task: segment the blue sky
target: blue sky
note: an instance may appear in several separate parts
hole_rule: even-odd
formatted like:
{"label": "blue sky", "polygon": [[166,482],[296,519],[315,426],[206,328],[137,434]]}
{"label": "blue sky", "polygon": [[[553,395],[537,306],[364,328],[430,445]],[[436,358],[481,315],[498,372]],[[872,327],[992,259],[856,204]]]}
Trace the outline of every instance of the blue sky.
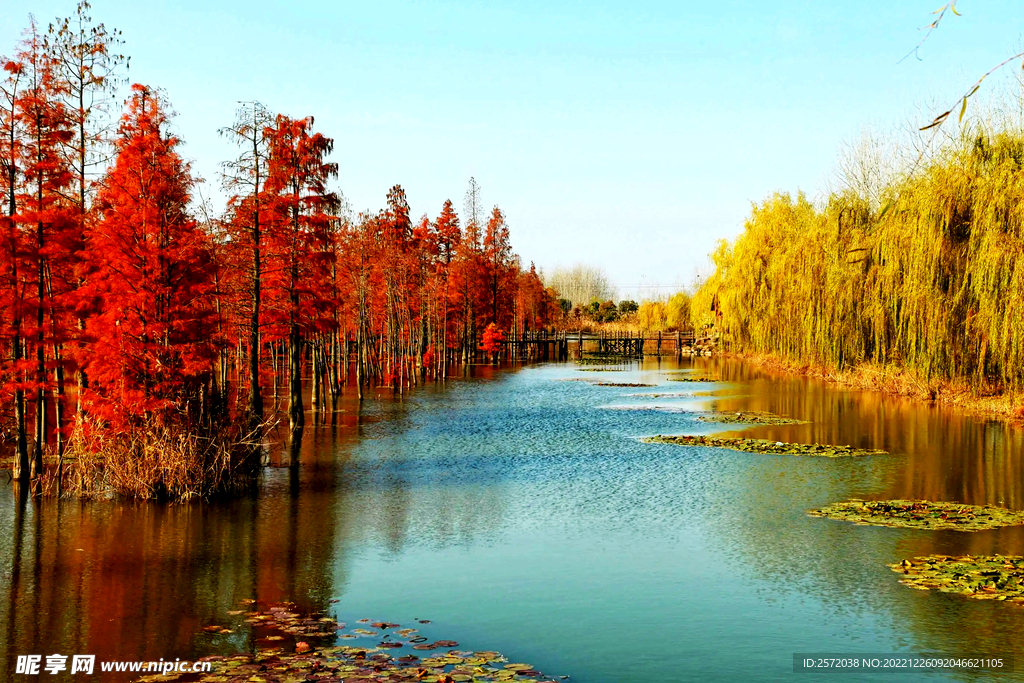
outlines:
{"label": "blue sky", "polygon": [[[414,215],[436,215],[446,197],[461,207],[468,179],[475,175],[487,206],[497,203],[507,212],[516,253],[546,269],[579,261],[603,267],[625,296],[637,285],[689,283],[718,239],[738,235],[751,204],[775,190],[819,192],[828,180],[842,142],[856,140],[865,125],[883,129],[911,120],[924,122],[966,90],[977,77],[1020,48],[1024,11],[1018,3],[963,0],[919,52],[922,59],[899,60],[916,45],[940,0],[817,2],[616,3],[551,0],[544,2],[293,2],[265,0],[94,0],[93,16],[124,33],[132,80],[165,88],[178,113],[176,123],[198,175],[208,180],[204,193],[220,198],[218,164],[234,152],[215,132],[232,120],[237,101],[259,99],[275,112],[316,117],[318,130],[335,138],[340,187],[356,211],[382,207],[388,188],[397,183],[406,189]],[[0,55],[11,51],[31,11],[42,23],[74,12],[74,0],[6,0],[0,10]]]}

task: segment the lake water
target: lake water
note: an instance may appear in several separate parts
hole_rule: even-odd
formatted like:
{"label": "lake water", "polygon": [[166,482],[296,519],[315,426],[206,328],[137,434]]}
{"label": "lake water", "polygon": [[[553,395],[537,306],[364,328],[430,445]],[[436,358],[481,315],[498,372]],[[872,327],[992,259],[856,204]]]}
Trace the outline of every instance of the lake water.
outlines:
{"label": "lake water", "polygon": [[[976,533],[875,528],[806,516],[807,509],[850,498],[921,498],[1024,508],[1024,431],[923,403],[762,372],[735,362],[698,358],[693,365],[722,383],[670,382],[676,361],[650,358],[619,371],[580,371],[572,362],[503,369],[477,366],[473,377],[417,389],[400,399],[344,400],[333,425],[307,428],[297,468],[276,457],[256,496],[227,502],[181,505],[19,499],[10,483],[0,486],[0,680],[31,680],[12,672],[16,654],[96,654],[99,660],[170,659],[249,650],[254,646],[245,627],[223,635],[202,632],[210,624],[238,624],[228,613],[246,599],[289,601],[351,621],[363,617],[408,624],[427,618],[424,636],[458,640],[462,649],[491,649],[577,683],[820,680],[819,674],[794,675],[793,653],[883,653],[1012,654],[1024,640],[1024,608],[906,588],[886,564],[926,553],[1024,554],[1024,526]],[[764,410],[810,423],[748,429],[745,436],[885,449],[895,455],[842,459],[777,456],[639,442],[646,434],[719,433],[724,427],[696,420],[703,410]],[[892,680],[998,680],[989,674],[904,673]],[[838,680],[890,680],[886,675],[849,673]],[[652,384],[656,387],[595,386],[596,381]]]}

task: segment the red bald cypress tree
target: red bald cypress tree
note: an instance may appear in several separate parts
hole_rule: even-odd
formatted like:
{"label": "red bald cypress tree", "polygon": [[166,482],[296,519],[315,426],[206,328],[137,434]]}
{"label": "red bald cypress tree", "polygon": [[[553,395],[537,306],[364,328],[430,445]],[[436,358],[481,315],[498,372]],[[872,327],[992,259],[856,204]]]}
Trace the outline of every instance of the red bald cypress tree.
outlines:
{"label": "red bald cypress tree", "polygon": [[278,318],[277,328],[287,335],[288,345],[290,424],[293,431],[300,431],[305,423],[301,384],[301,365],[305,338],[325,319],[330,305],[330,292],[322,286],[328,281],[328,260],[333,251],[332,220],[339,203],[337,196],[326,188],[328,181],[337,175],[337,165],[325,161],[333,146],[333,139],[312,131],[314,118],[295,119],[279,114],[272,128],[268,129],[268,158],[265,190],[272,207],[272,216],[268,231],[268,261],[265,281],[272,309],[270,313]]}
{"label": "red bald cypress tree", "polygon": [[[61,149],[72,137],[69,118],[60,98],[66,86],[58,77],[55,62],[33,20],[17,52],[16,66],[23,78],[23,85],[14,107],[22,136],[20,148],[21,177],[16,199],[18,229],[25,245],[25,261],[21,276],[26,281],[25,298],[24,337],[33,344],[34,363],[30,373],[35,409],[35,431],[31,466],[33,477],[42,474],[44,448],[47,438],[47,405],[54,384],[48,380],[47,366],[61,368],[61,348],[66,336],[60,302],[54,296],[55,285],[67,267],[70,216],[65,196],[72,181],[70,169]],[[58,407],[58,419],[63,411]]]}
{"label": "red bald cypress tree", "polygon": [[155,418],[165,424],[175,415],[196,420],[215,352],[213,312],[210,295],[213,290],[211,252],[208,238],[187,211],[193,182],[189,167],[176,151],[180,141],[168,132],[167,106],[161,93],[135,84],[118,132],[115,163],[104,178],[96,199],[101,216],[89,234],[93,264],[85,289],[100,302],[99,310],[86,322],[90,345],[87,368],[91,383],[86,401],[91,411],[123,429]]}
{"label": "red bald cypress tree", "polygon": [[487,222],[483,245],[483,268],[486,279],[485,286],[490,318],[489,322],[494,323],[501,329],[511,328],[515,277],[519,270],[511,248],[509,232],[504,213],[495,205]]}
{"label": "red bald cypress tree", "polygon": [[22,128],[18,107],[24,80],[24,64],[13,60],[0,59],[3,63],[4,79],[0,84],[0,186],[3,196],[3,206],[0,212],[0,306],[8,314],[0,319],[0,334],[11,351],[11,364],[3,368],[4,395],[13,398],[15,442],[14,478],[20,480],[28,479],[30,472],[27,443],[25,386],[22,381],[24,348],[23,323],[25,308],[24,274],[25,270],[25,239],[17,220],[19,192],[23,162],[22,151],[23,143]]}

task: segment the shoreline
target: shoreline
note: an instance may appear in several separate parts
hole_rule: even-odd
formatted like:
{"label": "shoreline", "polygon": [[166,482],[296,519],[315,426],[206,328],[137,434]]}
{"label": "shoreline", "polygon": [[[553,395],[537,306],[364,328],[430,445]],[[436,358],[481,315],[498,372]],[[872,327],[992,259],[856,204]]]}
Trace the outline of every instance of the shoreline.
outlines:
{"label": "shoreline", "polygon": [[941,403],[975,415],[998,418],[1017,424],[1024,424],[1024,395],[993,390],[989,395],[978,395],[966,383],[935,379],[927,380],[909,369],[871,364],[861,364],[840,370],[823,364],[806,361],[792,361],[770,354],[727,351],[718,350],[721,357],[737,359],[765,369],[776,370],[799,376],[818,378],[836,384],[893,395],[910,397],[924,402]]}

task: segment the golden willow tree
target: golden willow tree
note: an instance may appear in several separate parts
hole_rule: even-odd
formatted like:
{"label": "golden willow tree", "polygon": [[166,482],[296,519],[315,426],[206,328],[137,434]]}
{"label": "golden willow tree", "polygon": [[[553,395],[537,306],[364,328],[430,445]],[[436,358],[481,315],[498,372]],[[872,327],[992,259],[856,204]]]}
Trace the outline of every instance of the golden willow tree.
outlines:
{"label": "golden willow tree", "polygon": [[909,177],[884,188],[885,202],[879,211],[872,210],[867,199],[849,191],[833,194],[819,210],[800,195],[776,194],[754,208],[742,234],[731,244],[721,243],[713,257],[716,270],[694,298],[694,314],[697,324],[715,322],[730,348],[765,353],[842,368],[863,363],[875,363],[912,370],[924,378],[968,382],[976,391],[1024,389],[1024,135],[1019,131],[987,131],[973,127]]}
{"label": "golden willow tree", "polygon": [[[1024,390],[1024,212],[1024,130],[964,120],[969,102],[989,76],[1024,56],[1020,51],[992,67],[949,107],[920,129],[931,134],[917,142],[920,150],[905,177],[887,182],[869,192],[855,183],[829,197],[822,208],[814,207],[801,195],[776,194],[754,208],[742,235],[731,244],[722,241],[713,256],[716,271],[694,298],[693,313],[695,323],[717,325],[725,343],[737,349],[768,353],[840,368],[867,363],[909,370],[925,378],[966,383],[975,393]],[[958,15],[956,0],[951,0],[936,11],[913,55],[949,14]],[[962,127],[944,147],[932,152],[940,131],[953,116]]]}

